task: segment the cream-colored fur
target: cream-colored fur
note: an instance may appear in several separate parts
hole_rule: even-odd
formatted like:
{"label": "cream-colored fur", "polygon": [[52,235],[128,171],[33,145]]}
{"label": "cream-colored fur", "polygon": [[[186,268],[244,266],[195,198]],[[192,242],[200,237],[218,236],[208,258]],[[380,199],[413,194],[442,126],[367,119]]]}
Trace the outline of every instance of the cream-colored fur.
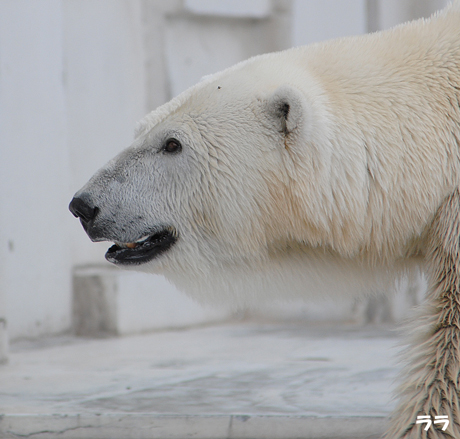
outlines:
{"label": "cream-colored fur", "polygon": [[[179,236],[176,243],[158,257],[134,268],[163,274],[189,294],[204,302],[226,302],[236,306],[256,305],[267,298],[327,296],[339,298],[367,293],[377,286],[387,286],[388,279],[418,263],[425,265],[431,286],[422,315],[417,321],[405,380],[400,389],[401,405],[393,416],[387,439],[460,437],[459,388],[460,352],[459,265],[460,89],[460,2],[427,20],[421,20],[375,34],[337,40],[256,57],[208,78],[145,117],[138,126],[136,142],[93,177],[76,196],[98,209],[96,219],[86,228],[92,239],[129,243],[165,226]],[[433,427],[426,433],[415,423],[417,415],[449,415],[451,423],[445,434]],[[175,138],[183,144],[181,152],[172,156],[161,151],[166,138]]]}
{"label": "cream-colored fur", "polygon": [[[406,355],[407,364],[402,383],[399,389],[400,401],[393,414],[391,427],[385,438],[425,439],[460,438],[460,389],[459,384],[460,374],[460,192],[457,188],[444,202],[438,211],[431,225],[428,240],[428,268],[430,276],[430,286],[425,303],[419,310],[413,322],[411,346]],[[421,425],[413,424],[418,415],[428,415],[434,420],[436,415],[448,416],[450,424],[445,432],[433,427],[426,431]]]}

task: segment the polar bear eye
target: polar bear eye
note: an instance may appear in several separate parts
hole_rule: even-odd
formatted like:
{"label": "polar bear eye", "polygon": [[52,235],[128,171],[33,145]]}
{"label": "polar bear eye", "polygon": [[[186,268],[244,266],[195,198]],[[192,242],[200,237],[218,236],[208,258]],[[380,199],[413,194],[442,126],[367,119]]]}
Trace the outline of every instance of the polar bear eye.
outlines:
{"label": "polar bear eye", "polygon": [[171,154],[178,153],[181,151],[182,147],[179,141],[175,139],[168,139],[165,143],[163,150],[166,153]]}

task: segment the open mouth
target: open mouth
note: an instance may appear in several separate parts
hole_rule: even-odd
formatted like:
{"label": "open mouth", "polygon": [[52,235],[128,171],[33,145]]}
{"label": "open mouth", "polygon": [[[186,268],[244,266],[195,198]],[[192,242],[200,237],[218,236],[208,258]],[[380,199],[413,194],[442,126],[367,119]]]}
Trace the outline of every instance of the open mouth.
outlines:
{"label": "open mouth", "polygon": [[105,256],[108,261],[115,264],[124,265],[137,265],[145,263],[152,260],[172,247],[177,240],[177,235],[173,230],[165,229],[164,230],[142,238],[134,242],[124,243],[116,242],[113,246],[108,249]]}

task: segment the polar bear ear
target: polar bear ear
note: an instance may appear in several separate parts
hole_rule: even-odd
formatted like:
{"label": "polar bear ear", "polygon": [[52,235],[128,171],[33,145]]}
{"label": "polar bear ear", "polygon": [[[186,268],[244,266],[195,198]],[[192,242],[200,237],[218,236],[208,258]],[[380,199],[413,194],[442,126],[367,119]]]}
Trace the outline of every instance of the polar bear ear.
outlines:
{"label": "polar bear ear", "polygon": [[303,101],[304,99],[298,90],[286,85],[283,85],[278,88],[269,98],[267,102],[267,110],[278,131],[288,135],[297,129],[301,122],[304,115]]}

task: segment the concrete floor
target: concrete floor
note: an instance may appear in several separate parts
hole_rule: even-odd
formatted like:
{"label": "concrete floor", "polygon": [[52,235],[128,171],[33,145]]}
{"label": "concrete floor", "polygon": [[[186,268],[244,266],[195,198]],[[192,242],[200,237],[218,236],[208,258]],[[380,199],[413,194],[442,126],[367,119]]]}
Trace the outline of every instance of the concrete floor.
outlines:
{"label": "concrete floor", "polygon": [[177,331],[166,331],[122,338],[92,339],[65,337],[13,344],[8,364],[0,367],[0,438],[125,439],[129,438],[148,439],[223,438],[272,439],[379,438],[388,423],[387,417],[393,406],[391,395],[397,373],[396,360],[399,339],[392,330],[377,327],[334,326],[323,324],[239,322]]}

